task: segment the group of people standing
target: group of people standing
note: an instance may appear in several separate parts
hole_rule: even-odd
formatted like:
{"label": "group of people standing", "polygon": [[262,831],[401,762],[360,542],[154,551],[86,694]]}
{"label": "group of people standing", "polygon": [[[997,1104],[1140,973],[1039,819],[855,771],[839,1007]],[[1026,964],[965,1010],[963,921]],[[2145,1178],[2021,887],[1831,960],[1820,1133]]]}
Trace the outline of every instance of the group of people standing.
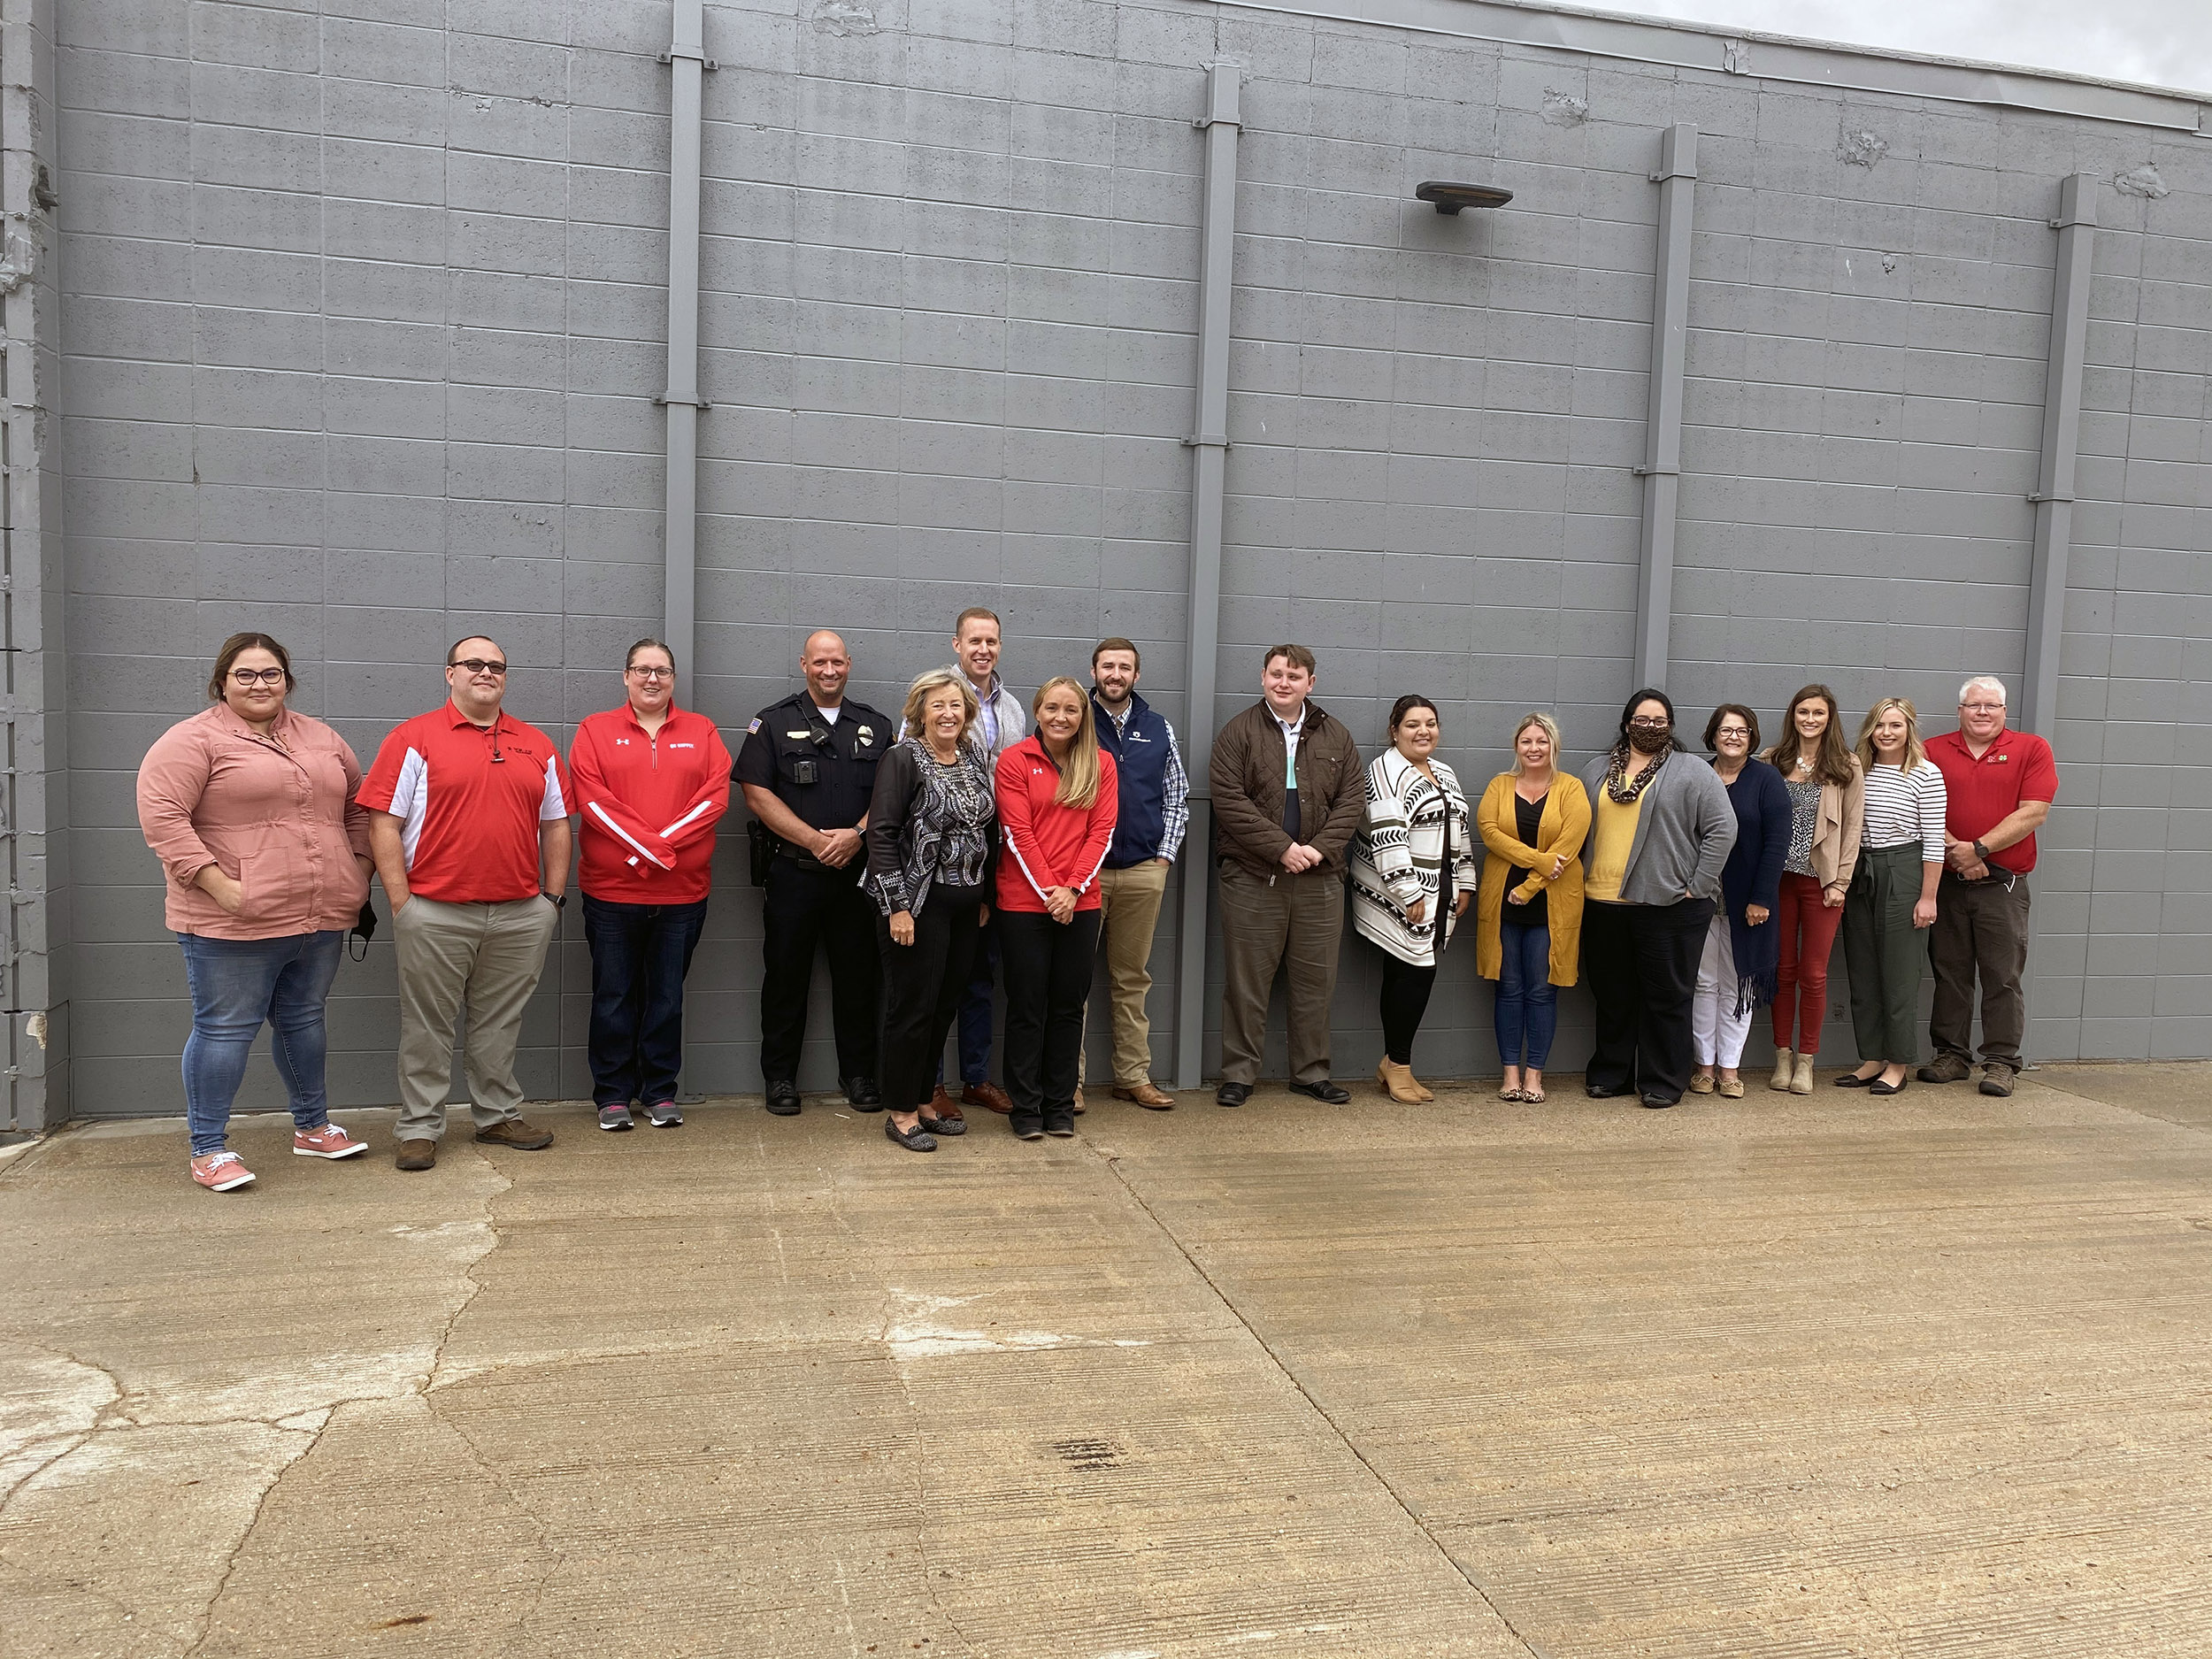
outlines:
{"label": "group of people standing", "polygon": [[[916,678],[895,719],[846,695],[851,653],[837,634],[818,630],[801,648],[803,688],[753,719],[733,764],[715,722],[677,703],[674,654],[649,638],[626,654],[622,704],[583,719],[568,754],[503,708],[509,665],[494,640],[465,637],[447,654],[447,701],[389,733],[367,772],[330,726],[288,709],[290,658],[266,634],[236,634],[219,651],[206,708],[156,741],[138,776],[141,826],[165,868],[166,922],[181,943],[194,1015],[182,1060],[195,1180],[224,1192],[256,1179],[226,1140],[231,1106],[264,1024],[291,1102],[296,1155],[346,1159],[366,1146],[327,1118],[324,1008],[349,932],[374,933],[369,876],[382,881],[391,909],[399,982],[397,1167],[431,1170],[444,1131],[457,1032],[477,1140],[530,1151],[553,1137],[524,1119],[514,1057],[576,856],[593,979],[588,1051],[600,1128],[680,1127],[684,980],[704,924],[717,829],[736,781],[751,812],[751,876],[764,897],[760,1056],[769,1112],[795,1115],[814,960],[827,954],[841,1089],[902,1148],[929,1152],[984,1106],[1025,1140],[1071,1135],[1082,1101],[1085,1015],[1101,945],[1109,964],[1115,1096],[1161,1111],[1175,1102],[1149,1078],[1148,958],[1167,879],[1187,828],[1189,783],[1173,728],[1137,694],[1141,654],[1120,637],[1094,649],[1089,685],[1055,676],[1023,707],[999,673],[1000,618],[978,606],[956,619],[953,663]],[[1412,1048],[1456,924],[1474,911],[1478,973],[1493,980],[1502,1099],[1541,1102],[1560,988],[1587,971],[1597,1013],[1586,1093],[1671,1107],[1686,1091],[1741,1095],[1740,1061],[1755,1009],[1771,1003],[1778,1091],[1810,1092],[1834,933],[1842,921],[1862,1064],[1835,1080],[1886,1095],[1906,1087],[1922,962],[1935,964],[1932,1082],[1970,1076],[1975,979],[1981,980],[1983,1092],[2007,1094],[2020,1063],[2029,874],[2057,778],[2047,743],[2006,729],[2002,685],[1978,676],[1961,692],[1960,730],[1923,742],[1909,701],[1880,699],[1847,747],[1833,694],[1811,685],[1793,697],[1770,750],[1751,709],[1724,703],[1704,728],[1710,764],[1687,757],[1666,694],[1648,687],[1628,700],[1614,742],[1578,776],[1561,767],[1562,732],[1543,711],[1521,718],[1511,758],[1470,810],[1430,700],[1401,696],[1373,763],[1314,698],[1315,655],[1288,643],[1263,654],[1261,698],[1220,729],[1209,764],[1225,972],[1219,1105],[1242,1106],[1257,1081],[1273,985],[1287,978],[1290,1088],[1330,1104],[1350,1098],[1331,1074],[1330,1025],[1348,881],[1354,927],[1382,951],[1380,1086],[1401,1102],[1433,1098],[1412,1072]],[[1002,1086],[990,1081],[995,984],[1003,979]],[[940,1062],[956,1021],[960,1078],[949,1083]]]}

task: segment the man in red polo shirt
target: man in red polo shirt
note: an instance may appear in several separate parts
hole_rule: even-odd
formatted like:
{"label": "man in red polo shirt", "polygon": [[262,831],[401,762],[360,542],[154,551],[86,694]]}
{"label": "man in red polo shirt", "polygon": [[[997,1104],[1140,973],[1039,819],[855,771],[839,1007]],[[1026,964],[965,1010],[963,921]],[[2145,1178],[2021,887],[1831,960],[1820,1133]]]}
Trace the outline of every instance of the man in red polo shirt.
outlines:
{"label": "man in red polo shirt", "polygon": [[2037,862],[2035,832],[2046,819],[2059,782],[2052,749],[2042,737],[2006,729],[2006,687],[1994,677],[1977,675],[1961,688],[1958,730],[1928,739],[1924,749],[1945,779],[1947,855],[1929,945],[1935,985],[1931,1025],[1934,1060],[1917,1072],[1921,1081],[1961,1081],[1973,1073],[1972,1025],[1976,975],[1980,979],[1984,1095],[2009,1096],[2019,1068],[2026,1016],[2023,979],[2029,943],[2030,901],[2027,876]]}
{"label": "man in red polo shirt", "polygon": [[475,635],[458,641],[447,655],[448,703],[403,723],[388,735],[357,798],[369,810],[371,851],[393,909],[401,1007],[397,1168],[411,1171],[433,1168],[444,1127],[457,1022],[465,1002],[468,1010],[465,1064],[476,1141],[525,1150],[542,1149],[553,1137],[523,1121],[514,1063],[524,1009],[536,987],[565,899],[572,846],[568,785],[558,751],[544,733],[502,711],[508,665],[495,641]]}

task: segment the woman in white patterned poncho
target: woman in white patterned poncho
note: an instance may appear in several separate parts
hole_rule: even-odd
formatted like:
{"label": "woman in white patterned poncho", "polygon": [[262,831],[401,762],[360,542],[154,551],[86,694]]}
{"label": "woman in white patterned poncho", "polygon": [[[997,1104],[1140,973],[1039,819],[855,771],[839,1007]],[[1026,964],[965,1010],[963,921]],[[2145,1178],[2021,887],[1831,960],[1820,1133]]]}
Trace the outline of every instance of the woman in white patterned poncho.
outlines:
{"label": "woman in white patterned poncho", "polygon": [[1389,748],[1368,768],[1368,815],[1352,846],[1350,866],[1355,928],[1384,951],[1381,1013],[1386,1050],[1377,1078],[1394,1100],[1409,1103],[1433,1099],[1410,1071],[1411,1045],[1429,999],[1441,951],[1476,893],[1478,875],[1467,803],[1452,768],[1434,756],[1441,732],[1434,704],[1416,695],[1400,697],[1391,711]]}

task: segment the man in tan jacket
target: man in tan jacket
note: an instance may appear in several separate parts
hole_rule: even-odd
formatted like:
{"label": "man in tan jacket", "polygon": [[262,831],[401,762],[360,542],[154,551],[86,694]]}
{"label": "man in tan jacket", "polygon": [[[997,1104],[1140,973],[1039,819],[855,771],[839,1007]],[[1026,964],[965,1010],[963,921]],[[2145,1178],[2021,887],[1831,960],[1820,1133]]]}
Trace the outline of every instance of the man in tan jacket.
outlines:
{"label": "man in tan jacket", "polygon": [[1265,653],[1263,700],[1225,723],[1212,749],[1210,776],[1218,840],[1221,918],[1226,973],[1223,1013],[1223,1079],[1216,1094],[1221,1106],[1240,1106],[1248,1099],[1261,1064],[1270,997],[1279,968],[1287,967],[1289,1048],[1293,1091],[1335,1105],[1350,1097],[1330,1079],[1330,1020],[1343,919],[1346,850],[1365,812],[1365,778],[1361,758],[1347,729],[1310,700],[1317,659],[1306,646],[1285,643]]}

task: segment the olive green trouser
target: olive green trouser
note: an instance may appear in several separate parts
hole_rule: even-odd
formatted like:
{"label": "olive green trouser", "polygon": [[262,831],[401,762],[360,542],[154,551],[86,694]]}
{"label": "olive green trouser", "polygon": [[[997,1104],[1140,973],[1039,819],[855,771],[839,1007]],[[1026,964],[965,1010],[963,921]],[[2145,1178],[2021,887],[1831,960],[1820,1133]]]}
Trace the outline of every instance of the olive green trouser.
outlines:
{"label": "olive green trouser", "polygon": [[1862,850],[1842,919],[1852,1016],[1860,1060],[1910,1065],[1918,1053],[1917,996],[1928,955],[1925,935],[1912,922],[1923,880],[1923,843],[1916,841],[1893,848]]}

